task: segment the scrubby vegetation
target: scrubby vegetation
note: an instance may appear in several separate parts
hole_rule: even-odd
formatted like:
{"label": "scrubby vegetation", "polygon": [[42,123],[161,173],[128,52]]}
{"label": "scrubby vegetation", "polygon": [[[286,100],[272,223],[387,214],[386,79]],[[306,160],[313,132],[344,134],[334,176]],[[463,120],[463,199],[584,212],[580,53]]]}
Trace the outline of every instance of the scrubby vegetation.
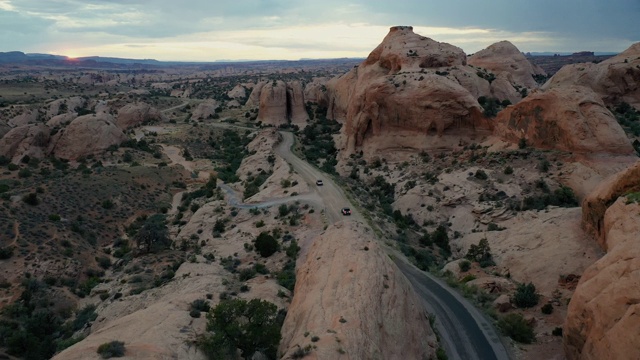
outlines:
{"label": "scrubby vegetation", "polygon": [[236,299],[221,301],[207,316],[207,334],[201,336],[198,341],[198,345],[209,358],[215,359],[234,358],[238,348],[243,358],[248,359],[252,358],[256,352],[260,352],[269,359],[276,359],[277,347],[281,338],[280,329],[284,320],[285,312],[279,312],[275,305],[263,300],[255,299],[248,301]]}

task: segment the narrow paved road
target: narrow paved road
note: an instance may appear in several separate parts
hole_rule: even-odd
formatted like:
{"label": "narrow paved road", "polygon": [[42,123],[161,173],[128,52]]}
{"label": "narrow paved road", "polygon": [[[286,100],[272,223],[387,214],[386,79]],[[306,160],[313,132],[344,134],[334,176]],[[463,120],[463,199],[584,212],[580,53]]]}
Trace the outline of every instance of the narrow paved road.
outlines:
{"label": "narrow paved road", "polygon": [[[474,360],[509,359],[509,355],[491,322],[465,299],[455,292],[451,290],[437,278],[416,268],[405,260],[403,256],[390,249],[396,264],[413,286],[429,313],[436,315],[436,325],[441,335],[441,341],[450,359]],[[286,132],[281,132],[284,140],[276,147],[276,153],[289,162],[297,173],[313,187],[317,179],[322,179],[324,183],[322,187],[317,187],[317,191],[324,203],[326,216],[331,223],[347,219],[340,214],[340,209],[344,207],[350,207],[354,213],[349,220],[365,222],[363,218],[351,205],[340,187],[318,169],[294,155],[290,150],[293,143],[293,134]]]}

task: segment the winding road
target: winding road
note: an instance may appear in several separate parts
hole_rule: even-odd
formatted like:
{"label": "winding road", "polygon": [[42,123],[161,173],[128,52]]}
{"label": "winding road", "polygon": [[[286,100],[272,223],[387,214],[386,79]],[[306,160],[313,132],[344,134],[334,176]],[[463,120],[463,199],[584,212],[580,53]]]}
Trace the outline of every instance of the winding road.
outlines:
{"label": "winding road", "polygon": [[[418,269],[407,261],[397,250],[387,247],[387,251],[418,294],[427,312],[436,316],[436,327],[440,335],[441,344],[446,351],[449,359],[462,360],[502,360],[511,358],[490,320],[480,312],[463,297],[434,276]],[[293,133],[281,132],[282,140],[275,148],[275,152],[287,161],[298,174],[315,190],[310,193],[253,204],[242,203],[235,191],[225,184],[221,185],[231,205],[242,208],[266,207],[298,200],[313,203],[322,208],[326,218],[331,224],[340,221],[358,221],[366,224],[362,215],[350,203],[343,190],[322,172],[291,152],[291,148],[294,143]],[[350,207],[353,214],[349,217],[341,216],[342,207]],[[323,179],[324,186],[315,186],[317,179]],[[223,124],[224,127],[236,127],[232,125]],[[166,153],[168,147],[163,147]]]}
{"label": "winding road", "polygon": [[[436,326],[441,336],[441,341],[450,359],[473,360],[510,359],[510,356],[490,320],[459,294],[451,289],[439,279],[432,275],[422,271],[406,261],[405,257],[391,249],[387,249],[398,267],[413,286],[416,292],[422,300],[426,310],[436,316]],[[348,219],[340,214],[341,207],[349,207],[353,210],[352,215],[348,221],[359,221],[365,223],[364,218],[351,204],[340,187],[318,169],[294,155],[290,150],[294,142],[293,134],[286,132],[281,132],[283,140],[276,148],[276,153],[290,163],[293,168],[305,181],[314,187],[316,179],[322,179],[325,185],[315,188],[324,205],[324,209],[327,219],[332,223]]]}

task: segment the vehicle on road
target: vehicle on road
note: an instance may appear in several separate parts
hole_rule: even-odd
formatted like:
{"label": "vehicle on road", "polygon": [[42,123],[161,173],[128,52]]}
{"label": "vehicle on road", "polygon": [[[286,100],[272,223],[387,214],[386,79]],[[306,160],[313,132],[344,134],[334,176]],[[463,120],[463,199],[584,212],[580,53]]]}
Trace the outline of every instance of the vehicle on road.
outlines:
{"label": "vehicle on road", "polygon": [[347,207],[344,208],[343,207],[341,211],[344,216],[346,216],[351,215],[351,211],[350,208],[345,208]]}
{"label": "vehicle on road", "polygon": [[316,181],[316,185],[319,186],[323,186],[323,181],[319,179],[319,180]]}

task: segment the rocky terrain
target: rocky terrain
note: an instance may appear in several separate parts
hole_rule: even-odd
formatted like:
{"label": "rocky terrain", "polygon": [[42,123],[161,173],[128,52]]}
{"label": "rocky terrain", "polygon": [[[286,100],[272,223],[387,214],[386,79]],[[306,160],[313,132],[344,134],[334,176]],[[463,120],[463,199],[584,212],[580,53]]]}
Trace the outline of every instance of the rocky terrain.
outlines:
{"label": "rocky terrain", "polygon": [[[458,47],[415,34],[412,27],[396,26],[360,65],[348,61],[301,63],[298,68],[266,64],[164,68],[154,66],[136,72],[97,68],[80,71],[29,68],[28,62],[0,68],[0,310],[0,356],[97,360],[105,344],[121,340],[127,358],[206,358],[244,356],[275,358],[442,358],[447,347],[446,322],[414,288],[394,262],[399,257],[432,274],[487,315],[505,338],[509,353],[516,359],[583,359],[620,358],[639,351],[632,334],[637,334],[637,254],[640,133],[640,97],[637,72],[638,44],[604,62],[567,65],[550,78],[507,40],[468,56]],[[220,308],[262,299],[281,337],[271,334],[269,347],[251,348],[255,332],[221,343]],[[340,214],[343,207],[351,207],[351,217]]]}

